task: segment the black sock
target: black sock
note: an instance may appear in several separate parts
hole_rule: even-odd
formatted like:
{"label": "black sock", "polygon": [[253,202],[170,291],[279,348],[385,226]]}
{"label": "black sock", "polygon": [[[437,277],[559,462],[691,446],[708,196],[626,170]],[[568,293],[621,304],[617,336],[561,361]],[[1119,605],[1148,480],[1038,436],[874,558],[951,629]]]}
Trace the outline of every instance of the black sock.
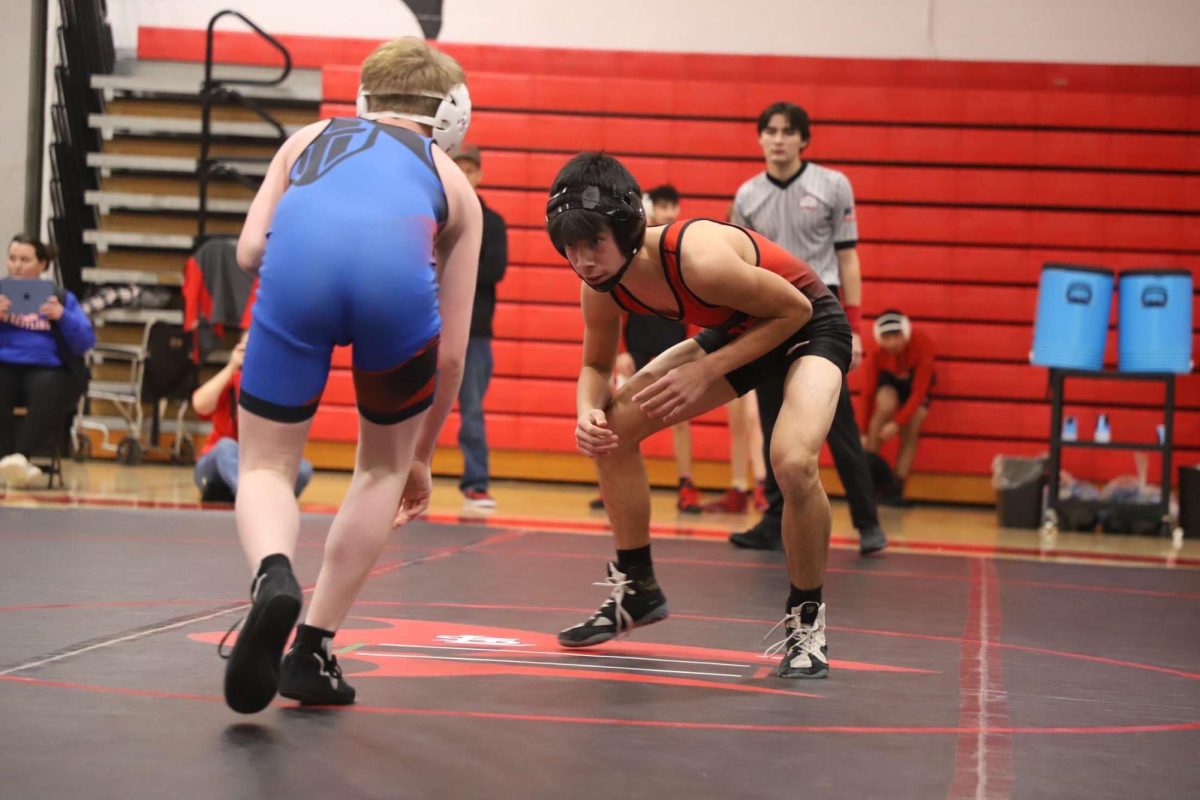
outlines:
{"label": "black sock", "polygon": [[805,624],[811,624],[816,618],[822,599],[822,585],[812,589],[800,589],[791,584],[786,610],[789,614],[797,606],[801,607],[801,621]]}
{"label": "black sock", "polygon": [[651,544],[644,547],[624,550],[617,549],[617,569],[626,574],[635,574],[640,578],[654,574],[651,556]]}
{"label": "black sock", "polygon": [[692,479],[688,476],[680,476],[678,483],[678,487],[683,488],[692,485]]}
{"label": "black sock", "polygon": [[281,553],[269,555],[262,559],[257,574],[262,574],[271,569],[282,568],[291,569],[290,559],[285,555]]}
{"label": "black sock", "polygon": [[330,631],[302,623],[297,626],[295,641],[296,646],[308,651],[319,652],[324,652],[323,639],[333,640],[336,631]]}

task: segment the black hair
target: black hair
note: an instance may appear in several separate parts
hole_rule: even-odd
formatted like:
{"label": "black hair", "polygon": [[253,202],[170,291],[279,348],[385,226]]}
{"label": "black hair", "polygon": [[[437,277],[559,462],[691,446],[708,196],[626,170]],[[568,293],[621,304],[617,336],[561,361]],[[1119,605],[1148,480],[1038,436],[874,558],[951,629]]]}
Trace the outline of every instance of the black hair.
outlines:
{"label": "black hair", "polygon": [[595,240],[602,234],[613,230],[606,216],[598,212],[580,209],[572,209],[557,215],[548,222],[548,231],[552,244],[561,251],[568,245]]}
{"label": "black hair", "polygon": [[13,236],[10,243],[14,243],[31,246],[34,248],[36,260],[43,262],[50,262],[57,256],[57,249],[54,245],[45,243],[30,235],[22,233],[18,233]]}
{"label": "black hair", "polygon": [[810,122],[808,114],[805,109],[795,104],[784,101],[779,101],[770,105],[761,112],[757,120],[757,131],[760,136],[769,124],[772,117],[778,114],[784,115],[788,122],[788,126],[798,131],[802,139],[806,141],[810,140]]}
{"label": "black hair", "polygon": [[[560,170],[555,178],[550,191],[551,197],[565,190],[580,190],[588,186],[598,187],[604,194],[616,196],[632,195],[640,198],[641,191],[634,177],[617,159],[600,152],[583,152],[570,159]],[[600,211],[575,208],[554,215],[548,222],[548,232],[553,245],[561,251],[568,244],[593,240],[606,231],[613,230],[609,218]]]}
{"label": "black hair", "polygon": [[664,184],[648,190],[647,195],[652,204],[660,204],[680,205],[680,196],[678,191],[672,184]]}

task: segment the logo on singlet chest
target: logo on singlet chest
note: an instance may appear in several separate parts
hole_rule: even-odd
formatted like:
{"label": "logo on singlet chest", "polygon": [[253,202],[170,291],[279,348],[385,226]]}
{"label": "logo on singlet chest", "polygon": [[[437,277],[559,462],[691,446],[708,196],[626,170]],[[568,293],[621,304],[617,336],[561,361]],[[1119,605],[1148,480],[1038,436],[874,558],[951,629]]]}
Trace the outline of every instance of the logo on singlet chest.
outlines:
{"label": "logo on singlet chest", "polygon": [[352,157],[368,150],[375,144],[379,134],[378,126],[354,122],[343,122],[339,120],[334,123],[305,150],[293,166],[290,176],[291,186],[301,186],[313,183],[334,168]]}

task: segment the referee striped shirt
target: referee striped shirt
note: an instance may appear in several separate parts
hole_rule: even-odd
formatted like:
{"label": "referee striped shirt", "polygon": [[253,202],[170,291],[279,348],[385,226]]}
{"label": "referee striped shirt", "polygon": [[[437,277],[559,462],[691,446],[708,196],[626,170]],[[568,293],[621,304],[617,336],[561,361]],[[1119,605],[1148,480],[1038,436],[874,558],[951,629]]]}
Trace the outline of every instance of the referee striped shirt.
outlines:
{"label": "referee striped shirt", "polygon": [[841,285],[836,251],[856,247],[857,231],[852,187],[847,177],[841,172],[805,161],[799,172],[787,181],[778,181],[764,171],[742,184],[735,196],[733,214],[735,224],[750,228],[762,234],[811,266],[824,284],[833,287]]}

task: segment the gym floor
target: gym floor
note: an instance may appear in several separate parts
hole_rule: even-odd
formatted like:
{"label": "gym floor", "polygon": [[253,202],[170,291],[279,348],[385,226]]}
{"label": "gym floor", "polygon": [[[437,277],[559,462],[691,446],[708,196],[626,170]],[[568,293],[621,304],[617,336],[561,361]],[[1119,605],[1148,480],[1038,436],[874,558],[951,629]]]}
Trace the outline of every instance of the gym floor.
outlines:
{"label": "gym floor", "polygon": [[[991,509],[921,507],[884,516],[896,546],[878,558],[859,558],[844,506],[835,502],[834,544],[826,586],[833,671],[826,681],[784,681],[773,676],[777,658],[762,658],[787,592],[780,554],[735,550],[723,538],[751,517],[676,517],[669,492],[655,493],[655,557],[672,618],[620,641],[584,651],[561,650],[553,634],[591,614],[606,595],[596,582],[611,551],[602,516],[586,512],[587,488],[498,484],[499,511],[489,517],[467,517],[451,481],[438,481],[433,515],[395,535],[334,644],[360,703],[341,709],[301,709],[281,699],[261,714],[243,718],[224,707],[216,643],[247,608],[248,577],[229,507],[198,508],[186,468],[68,464],[68,491],[10,492],[0,500],[0,775],[0,797],[386,797],[792,797],[1188,797],[1200,791],[1200,640],[1195,636],[1200,566],[1193,541],[1176,550],[1159,538],[1062,534],[1051,548],[1033,533],[997,529]],[[323,472],[310,488],[296,563],[302,585],[312,588],[330,516],[349,476]]]}

